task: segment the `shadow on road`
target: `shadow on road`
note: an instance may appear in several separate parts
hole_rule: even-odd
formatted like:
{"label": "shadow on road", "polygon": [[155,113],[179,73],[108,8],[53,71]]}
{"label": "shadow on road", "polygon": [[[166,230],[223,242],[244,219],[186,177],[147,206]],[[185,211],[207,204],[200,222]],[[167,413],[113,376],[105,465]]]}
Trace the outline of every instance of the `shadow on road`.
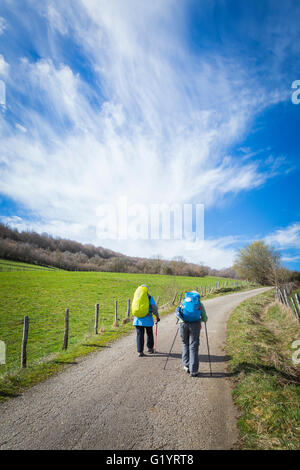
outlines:
{"label": "shadow on road", "polygon": [[79,363],[75,361],[64,361],[54,360],[56,361],[52,361],[56,364],[60,364],[65,365],[63,364],[70,365],[75,365]]}
{"label": "shadow on road", "polygon": [[5,398],[15,398],[20,396],[21,395],[17,393],[11,392],[0,391],[0,397]]}
{"label": "shadow on road", "polygon": [[[227,355],[223,356],[224,355],[219,356],[211,355],[211,362],[218,363],[227,362],[231,360],[232,358],[232,357]],[[200,363],[203,362],[208,363],[209,361],[208,355],[199,355],[199,359]]]}
{"label": "shadow on road", "polygon": [[235,372],[234,373],[218,372],[212,372],[212,374],[211,376],[209,372],[199,372],[198,378],[212,378],[210,379],[217,378],[224,378],[233,377],[237,375],[239,373]]}
{"label": "shadow on road", "polygon": [[[217,356],[215,355],[211,355],[211,363],[221,363],[230,361],[233,357],[226,355]],[[148,355],[148,357],[167,357],[169,353],[163,352],[158,352],[158,351],[154,354]],[[205,363],[209,363],[209,360],[208,355],[199,355],[199,362]],[[182,357],[181,354],[175,353],[171,353],[169,357],[174,359],[178,358],[177,359]]]}

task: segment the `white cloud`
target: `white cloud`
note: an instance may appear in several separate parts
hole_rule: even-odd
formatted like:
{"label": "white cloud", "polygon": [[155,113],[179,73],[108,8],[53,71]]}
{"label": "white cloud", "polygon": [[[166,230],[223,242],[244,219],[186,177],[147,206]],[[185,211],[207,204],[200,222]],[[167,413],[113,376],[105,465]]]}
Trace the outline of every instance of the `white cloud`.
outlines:
{"label": "white cloud", "polygon": [[25,133],[27,132],[27,129],[25,127],[18,123],[16,123],[16,128],[22,132]]}
{"label": "white cloud", "polygon": [[0,77],[7,77],[9,72],[9,65],[5,60],[3,56],[3,55],[0,54]]}
{"label": "white cloud", "polygon": [[[225,61],[221,57],[204,55],[200,57],[192,56],[185,46],[184,27],[184,6],[172,0],[146,2],[115,0],[111,2],[100,0],[79,0],[72,2],[48,2],[45,7],[38,2],[35,6],[48,18],[50,26],[51,52],[54,57],[63,43],[55,37],[57,30],[77,43],[96,75],[94,87],[87,85],[84,76],[74,73],[71,66],[48,58],[32,62],[24,59],[20,64],[11,87],[21,95],[33,97],[33,105],[14,104],[26,133],[20,133],[20,125],[10,129],[7,123],[0,121],[1,148],[0,163],[1,167],[0,192],[23,204],[42,219],[39,230],[76,238],[94,241],[91,228],[97,224],[96,209],[99,203],[115,201],[118,196],[126,195],[129,202],[161,203],[198,201],[209,207],[217,204],[227,194],[255,188],[263,184],[273,173],[269,173],[253,160],[234,159],[230,154],[230,146],[244,135],[258,110],[281,99],[275,92],[261,89],[255,82],[256,94],[248,82],[248,75],[234,59]],[[204,245],[190,245],[184,242],[158,246],[144,244],[141,251],[151,252],[166,251],[171,254],[211,261],[213,266],[230,266],[234,250],[225,244],[222,248],[208,240]],[[128,242],[123,251],[130,254],[132,245]]]}
{"label": "white cloud", "polygon": [[3,34],[6,28],[6,20],[2,17],[0,17],[0,37]]}
{"label": "white cloud", "polygon": [[[16,216],[0,216],[1,223],[6,224],[21,231],[29,230],[34,231],[38,233],[47,233],[51,235],[56,237],[67,238],[71,238],[80,241],[86,230],[85,226],[78,223],[69,223],[58,220],[53,220],[49,222],[44,220],[36,221],[31,221],[25,220],[20,217]],[[86,242],[83,238],[81,242]]]}
{"label": "white cloud", "polygon": [[55,7],[52,3],[47,6],[46,16],[51,26],[58,31],[63,35],[67,35],[68,29],[67,25],[62,17],[60,13]]}
{"label": "white cloud", "polygon": [[286,256],[282,257],[282,261],[284,262],[293,263],[297,263],[300,259],[300,255],[298,256]]}
{"label": "white cloud", "polygon": [[279,229],[265,238],[266,243],[279,247],[281,249],[286,249],[293,248],[300,249],[300,223],[297,222],[283,229]]}
{"label": "white cloud", "polygon": [[156,254],[160,254],[165,259],[171,259],[176,256],[183,256],[187,261],[195,263],[201,263],[215,268],[220,269],[232,266],[236,253],[237,240],[232,237],[221,238],[194,242],[189,242],[185,240],[167,241],[160,240],[151,242],[143,241],[138,241],[112,242],[104,243],[106,247],[116,251],[125,253],[131,256],[150,257]]}

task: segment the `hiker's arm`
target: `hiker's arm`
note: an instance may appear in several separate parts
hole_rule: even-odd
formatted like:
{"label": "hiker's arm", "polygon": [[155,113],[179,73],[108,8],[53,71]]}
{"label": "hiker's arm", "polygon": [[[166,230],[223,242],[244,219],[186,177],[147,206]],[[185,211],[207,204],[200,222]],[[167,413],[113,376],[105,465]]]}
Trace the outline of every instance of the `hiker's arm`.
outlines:
{"label": "hiker's arm", "polygon": [[157,321],[160,321],[158,309],[156,304],[153,298],[152,296],[150,302],[152,314],[156,315]]}
{"label": "hiker's arm", "polygon": [[184,320],[183,319],[183,311],[181,306],[179,306],[176,308],[175,315],[177,319],[177,321],[181,322],[181,324]]}
{"label": "hiker's arm", "polygon": [[202,310],[201,319],[202,321],[207,322],[208,319],[205,308],[202,302],[201,303]]}

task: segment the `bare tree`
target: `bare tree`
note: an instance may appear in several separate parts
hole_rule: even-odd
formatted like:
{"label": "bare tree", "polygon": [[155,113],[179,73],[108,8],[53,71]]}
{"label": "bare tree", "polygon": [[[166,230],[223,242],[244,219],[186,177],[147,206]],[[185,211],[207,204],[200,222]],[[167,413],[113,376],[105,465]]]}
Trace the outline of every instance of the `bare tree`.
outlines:
{"label": "bare tree", "polygon": [[234,270],[243,278],[248,279],[251,281],[257,282],[262,285],[278,285],[278,279],[280,264],[280,255],[272,248],[267,245],[262,241],[254,241],[254,242],[241,249],[240,250],[235,261]]}

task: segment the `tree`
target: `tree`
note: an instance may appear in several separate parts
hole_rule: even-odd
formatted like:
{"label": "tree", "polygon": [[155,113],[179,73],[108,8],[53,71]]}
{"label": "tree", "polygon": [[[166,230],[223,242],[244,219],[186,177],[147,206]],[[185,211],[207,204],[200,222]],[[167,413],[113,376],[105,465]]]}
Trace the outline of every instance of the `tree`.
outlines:
{"label": "tree", "polygon": [[254,242],[241,249],[240,250],[235,261],[234,269],[241,277],[258,283],[262,285],[276,285],[280,282],[279,269],[281,268],[279,252],[277,252],[262,241],[254,241]]}
{"label": "tree", "polygon": [[160,254],[156,254],[151,257],[151,271],[156,274],[159,274],[161,270],[162,264],[163,264],[162,257]]}

